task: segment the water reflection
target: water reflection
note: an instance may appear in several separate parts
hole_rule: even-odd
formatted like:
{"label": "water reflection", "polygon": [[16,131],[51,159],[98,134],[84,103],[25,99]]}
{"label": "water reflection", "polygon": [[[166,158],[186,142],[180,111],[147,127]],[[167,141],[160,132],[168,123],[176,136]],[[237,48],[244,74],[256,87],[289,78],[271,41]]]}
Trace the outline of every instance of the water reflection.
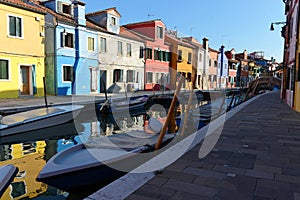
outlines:
{"label": "water reflection", "polygon": [[[114,134],[119,134],[133,128],[136,129],[142,129],[146,125],[149,118],[149,113],[144,112],[140,113],[136,113],[130,116],[116,115],[118,116],[93,114],[82,112],[72,123],[68,123],[57,126],[30,132],[26,132],[14,136],[2,137],[0,139],[0,165],[12,164],[19,168],[19,172],[11,184],[2,196],[3,199],[34,199],[42,196],[44,200],[53,197],[56,199],[65,199],[69,194],[35,180],[41,170],[49,159],[57,153],[71,146],[102,136],[108,136]],[[152,112],[151,115],[156,117],[166,115],[162,114]]]}

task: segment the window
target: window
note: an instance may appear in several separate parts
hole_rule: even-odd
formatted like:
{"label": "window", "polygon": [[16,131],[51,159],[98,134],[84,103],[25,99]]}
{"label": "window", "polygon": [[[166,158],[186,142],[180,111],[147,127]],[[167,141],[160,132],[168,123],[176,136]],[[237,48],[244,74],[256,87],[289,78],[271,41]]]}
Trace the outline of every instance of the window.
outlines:
{"label": "window", "polygon": [[163,27],[157,26],[157,38],[163,39]]}
{"label": "window", "polygon": [[167,61],[168,52],[163,51],[162,54],[162,59],[163,61]]}
{"label": "window", "polygon": [[116,82],[123,82],[123,70],[119,69],[115,69],[114,72],[113,80],[114,84]]}
{"label": "window", "polygon": [[140,47],[139,58],[144,58],[144,49],[141,45]]}
{"label": "window", "polygon": [[132,56],[131,48],[131,44],[127,43],[127,56],[130,57]]}
{"label": "window", "polygon": [[209,66],[213,65],[212,64],[212,60],[210,58],[209,60]]}
{"label": "window", "polygon": [[146,59],[152,59],[152,48],[147,48],[146,51]]}
{"label": "window", "polygon": [[9,36],[18,37],[22,37],[22,18],[13,16],[9,16]]}
{"label": "window", "polygon": [[62,2],[59,1],[57,5],[58,7],[58,12],[61,13],[69,15],[73,15],[73,5],[71,4],[69,4]]}
{"label": "window", "polygon": [[135,82],[135,71],[131,70],[127,70],[127,83],[130,82]]}
{"label": "window", "polygon": [[146,72],[146,79],[147,83],[152,83],[153,81],[153,73],[151,72]]}
{"label": "window", "polygon": [[118,41],[118,55],[123,55],[123,47],[122,42]]}
{"label": "window", "polygon": [[160,82],[160,73],[156,73],[155,76],[155,82],[158,83]]}
{"label": "window", "polygon": [[0,80],[8,80],[9,78],[9,64],[8,60],[6,60],[0,59]]}
{"label": "window", "polygon": [[71,14],[71,6],[66,4],[62,4],[62,12],[65,14]]}
{"label": "window", "polygon": [[63,66],[63,81],[68,82],[72,82],[73,80],[73,66]]}
{"label": "window", "polygon": [[63,45],[61,46],[65,47],[74,48],[74,37],[72,33],[67,33],[63,32],[62,35],[63,35],[62,39],[63,37]]}
{"label": "window", "polygon": [[187,63],[190,64],[192,63],[192,53],[188,53],[188,59]]}
{"label": "window", "polygon": [[199,62],[202,62],[202,54],[200,52],[199,57]]}
{"label": "window", "polygon": [[190,82],[191,82],[192,76],[192,75],[189,71],[187,74],[187,81]]}
{"label": "window", "polygon": [[214,67],[217,67],[218,65],[218,63],[215,59],[214,63]]}
{"label": "window", "polygon": [[90,37],[88,37],[88,51],[94,51],[94,38]]}
{"label": "window", "polygon": [[178,50],[178,62],[182,62],[182,50]]}
{"label": "window", "polygon": [[154,50],[154,59],[157,60],[162,60],[161,51],[157,50]]}
{"label": "window", "polygon": [[106,45],[106,38],[101,37],[100,40],[100,52],[102,53],[106,53],[107,50]]}
{"label": "window", "polygon": [[116,23],[116,18],[112,16],[111,19],[111,25],[114,25],[115,27]]}

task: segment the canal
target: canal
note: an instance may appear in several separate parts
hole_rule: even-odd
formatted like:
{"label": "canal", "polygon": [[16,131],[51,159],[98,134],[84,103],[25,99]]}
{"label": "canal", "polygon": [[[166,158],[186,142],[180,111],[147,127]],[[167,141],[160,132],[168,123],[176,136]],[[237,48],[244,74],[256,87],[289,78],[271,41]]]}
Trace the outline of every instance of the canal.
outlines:
{"label": "canal", "polygon": [[[71,122],[47,128],[34,131],[26,132],[12,136],[0,137],[0,165],[13,164],[20,170],[14,180],[0,199],[74,199],[84,197],[88,195],[103,186],[100,185],[94,188],[82,188],[82,192],[75,194],[70,194],[41,182],[36,181],[36,177],[51,157],[65,149],[74,145],[103,136],[108,136],[114,134],[120,134],[125,132],[129,129],[142,129],[149,118],[149,111],[144,110],[140,110],[133,113],[118,113],[113,115],[109,114],[100,114],[94,110],[82,110],[80,114]],[[168,111],[161,106],[151,107],[151,116],[157,118],[165,118]]]}
{"label": "canal", "polygon": [[[59,152],[67,148],[75,145],[79,143],[83,143],[98,137],[107,136],[114,134],[120,134],[125,132],[130,129],[143,129],[147,124],[150,117],[154,117],[161,120],[167,116],[168,109],[159,104],[154,104],[145,109],[131,113],[101,114],[92,106],[87,109],[83,109],[79,115],[71,122],[47,128],[34,131],[26,132],[12,136],[0,137],[0,165],[12,164],[20,169],[14,180],[2,196],[2,199],[81,199],[101,188],[104,185],[99,185],[92,188],[84,188],[76,194],[71,194],[53,187],[41,182],[36,181],[36,178],[49,159]],[[178,107],[181,114],[184,113],[185,104],[179,104]],[[205,107],[208,102],[200,102],[196,107]],[[182,125],[182,120],[176,121],[178,126]],[[232,100],[226,99],[225,104],[227,104]],[[212,107],[208,113],[212,113]],[[201,126],[205,126],[204,122]]]}

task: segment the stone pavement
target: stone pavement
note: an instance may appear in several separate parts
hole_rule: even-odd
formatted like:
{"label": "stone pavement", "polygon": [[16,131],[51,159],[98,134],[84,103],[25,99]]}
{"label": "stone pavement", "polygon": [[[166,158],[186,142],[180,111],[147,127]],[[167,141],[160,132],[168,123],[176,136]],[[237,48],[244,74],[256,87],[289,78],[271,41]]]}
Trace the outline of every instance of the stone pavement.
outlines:
{"label": "stone pavement", "polygon": [[293,110],[280,100],[278,92],[273,92],[260,97],[248,105],[226,122],[224,126],[220,137],[213,150],[206,157],[199,159],[198,155],[201,143],[197,145],[191,150],[184,155],[126,198],[128,200],[176,199],[203,199],[208,200],[212,199],[216,200],[220,199],[241,200],[247,199],[256,200],[279,199],[285,200],[290,199],[300,199],[300,114]]}

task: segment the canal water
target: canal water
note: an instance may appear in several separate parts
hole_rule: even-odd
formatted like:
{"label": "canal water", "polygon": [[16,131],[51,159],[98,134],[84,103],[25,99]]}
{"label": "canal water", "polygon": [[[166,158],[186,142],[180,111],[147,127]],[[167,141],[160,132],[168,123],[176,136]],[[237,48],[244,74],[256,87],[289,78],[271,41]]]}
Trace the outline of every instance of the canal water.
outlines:
{"label": "canal water", "polygon": [[[13,136],[5,137],[0,137],[0,166],[8,164],[12,164],[19,168],[19,172],[11,184],[1,198],[6,200],[13,199],[74,199],[87,196],[98,188],[89,189],[85,188],[76,195],[65,192],[41,182],[37,182],[36,178],[49,159],[57,153],[73,145],[102,136],[107,136],[124,132],[131,128],[142,129],[149,118],[149,113],[143,110],[129,114],[120,113],[112,115],[102,115],[93,110],[82,110],[82,112],[71,122],[56,126],[29,132],[25,132]],[[158,118],[166,116],[167,110],[162,107],[155,111],[151,110],[151,116]]]}
{"label": "canal water", "polygon": [[[165,118],[167,114],[167,109],[157,103],[148,110],[143,110],[132,113],[120,113],[112,115],[104,115],[100,114],[94,109],[84,110],[71,122],[52,127],[47,128],[34,131],[26,132],[12,136],[0,137],[0,166],[8,164],[13,164],[19,168],[19,172],[12,183],[5,192],[1,199],[72,199],[83,198],[101,188],[85,188],[77,194],[70,194],[41,182],[37,182],[36,178],[49,159],[59,152],[71,146],[102,136],[108,136],[114,134],[118,134],[132,128],[137,129],[143,129],[148,122],[149,117],[161,118]],[[182,105],[180,105],[181,111],[183,110]]]}

